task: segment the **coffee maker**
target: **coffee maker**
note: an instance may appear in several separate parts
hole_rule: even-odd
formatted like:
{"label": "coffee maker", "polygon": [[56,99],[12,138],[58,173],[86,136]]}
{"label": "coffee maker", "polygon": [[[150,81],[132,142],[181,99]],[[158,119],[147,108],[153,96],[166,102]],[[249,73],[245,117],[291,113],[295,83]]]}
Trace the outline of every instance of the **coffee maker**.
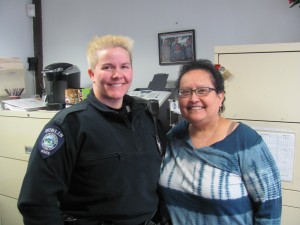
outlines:
{"label": "coffee maker", "polygon": [[44,88],[46,96],[46,100],[47,104],[46,105],[48,110],[59,110],[65,108],[65,89],[72,88],[76,89],[80,88],[80,71],[78,67],[74,65],[67,63],[55,63],[49,65],[45,67],[43,71],[42,70],[43,76]]}

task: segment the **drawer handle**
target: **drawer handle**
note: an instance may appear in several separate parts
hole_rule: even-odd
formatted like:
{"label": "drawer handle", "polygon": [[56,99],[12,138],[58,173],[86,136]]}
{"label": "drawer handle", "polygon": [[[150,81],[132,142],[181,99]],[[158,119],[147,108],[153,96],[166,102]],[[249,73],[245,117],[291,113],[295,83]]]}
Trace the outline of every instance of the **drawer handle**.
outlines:
{"label": "drawer handle", "polygon": [[25,154],[31,154],[33,147],[27,146],[25,146]]}

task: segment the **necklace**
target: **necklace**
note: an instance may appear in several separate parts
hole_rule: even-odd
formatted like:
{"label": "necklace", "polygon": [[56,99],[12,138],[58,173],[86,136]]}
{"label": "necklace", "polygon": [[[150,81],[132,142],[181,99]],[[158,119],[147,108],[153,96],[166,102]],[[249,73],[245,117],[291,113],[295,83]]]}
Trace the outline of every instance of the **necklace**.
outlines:
{"label": "necklace", "polygon": [[[212,130],[207,136],[207,137],[203,139],[205,140],[200,141],[198,137],[199,137],[199,133],[197,136],[197,131],[193,131],[193,128],[190,124],[190,137],[192,141],[193,147],[194,145],[194,150],[205,146],[205,143],[210,140],[217,130],[217,129],[219,125],[219,121],[218,119],[217,123]],[[200,134],[200,138],[202,136],[204,136]]]}

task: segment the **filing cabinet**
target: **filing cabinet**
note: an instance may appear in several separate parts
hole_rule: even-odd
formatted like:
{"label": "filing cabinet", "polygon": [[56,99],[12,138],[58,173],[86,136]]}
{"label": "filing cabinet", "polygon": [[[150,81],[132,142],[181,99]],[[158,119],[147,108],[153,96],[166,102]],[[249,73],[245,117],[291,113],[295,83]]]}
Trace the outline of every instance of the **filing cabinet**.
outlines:
{"label": "filing cabinet", "polygon": [[22,217],[17,208],[17,201],[21,186],[27,167],[30,151],[34,145],[37,138],[44,125],[57,113],[52,111],[31,111],[33,112],[18,111],[0,110],[0,172],[0,225],[19,225],[23,224]]}
{"label": "filing cabinet", "polygon": [[[242,122],[252,127],[258,131],[264,132],[271,137],[269,141],[277,141],[277,146],[274,150],[275,160],[278,164],[282,177],[282,225],[300,225],[300,116],[300,108],[299,99],[300,91],[299,87],[300,81],[300,69],[299,65],[300,55],[300,42],[298,43],[289,43],[246,45],[216,46],[214,50],[215,52],[215,63],[221,65],[234,75],[225,81],[226,100],[225,105],[226,109],[223,115],[228,118]],[[289,137],[293,137],[294,141],[292,142],[285,141],[284,136]],[[277,140],[273,137],[281,137]]]}

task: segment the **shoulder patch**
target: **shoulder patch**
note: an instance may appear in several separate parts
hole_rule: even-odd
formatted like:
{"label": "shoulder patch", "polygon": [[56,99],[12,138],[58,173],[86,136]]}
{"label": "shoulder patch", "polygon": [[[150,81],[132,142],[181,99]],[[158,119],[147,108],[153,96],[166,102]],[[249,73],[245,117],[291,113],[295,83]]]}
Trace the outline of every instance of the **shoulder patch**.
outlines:
{"label": "shoulder patch", "polygon": [[43,158],[46,158],[53,155],[63,144],[65,141],[64,135],[59,128],[58,128],[54,126],[49,126],[51,127],[45,127],[40,136],[38,142],[38,149],[41,154]]}

